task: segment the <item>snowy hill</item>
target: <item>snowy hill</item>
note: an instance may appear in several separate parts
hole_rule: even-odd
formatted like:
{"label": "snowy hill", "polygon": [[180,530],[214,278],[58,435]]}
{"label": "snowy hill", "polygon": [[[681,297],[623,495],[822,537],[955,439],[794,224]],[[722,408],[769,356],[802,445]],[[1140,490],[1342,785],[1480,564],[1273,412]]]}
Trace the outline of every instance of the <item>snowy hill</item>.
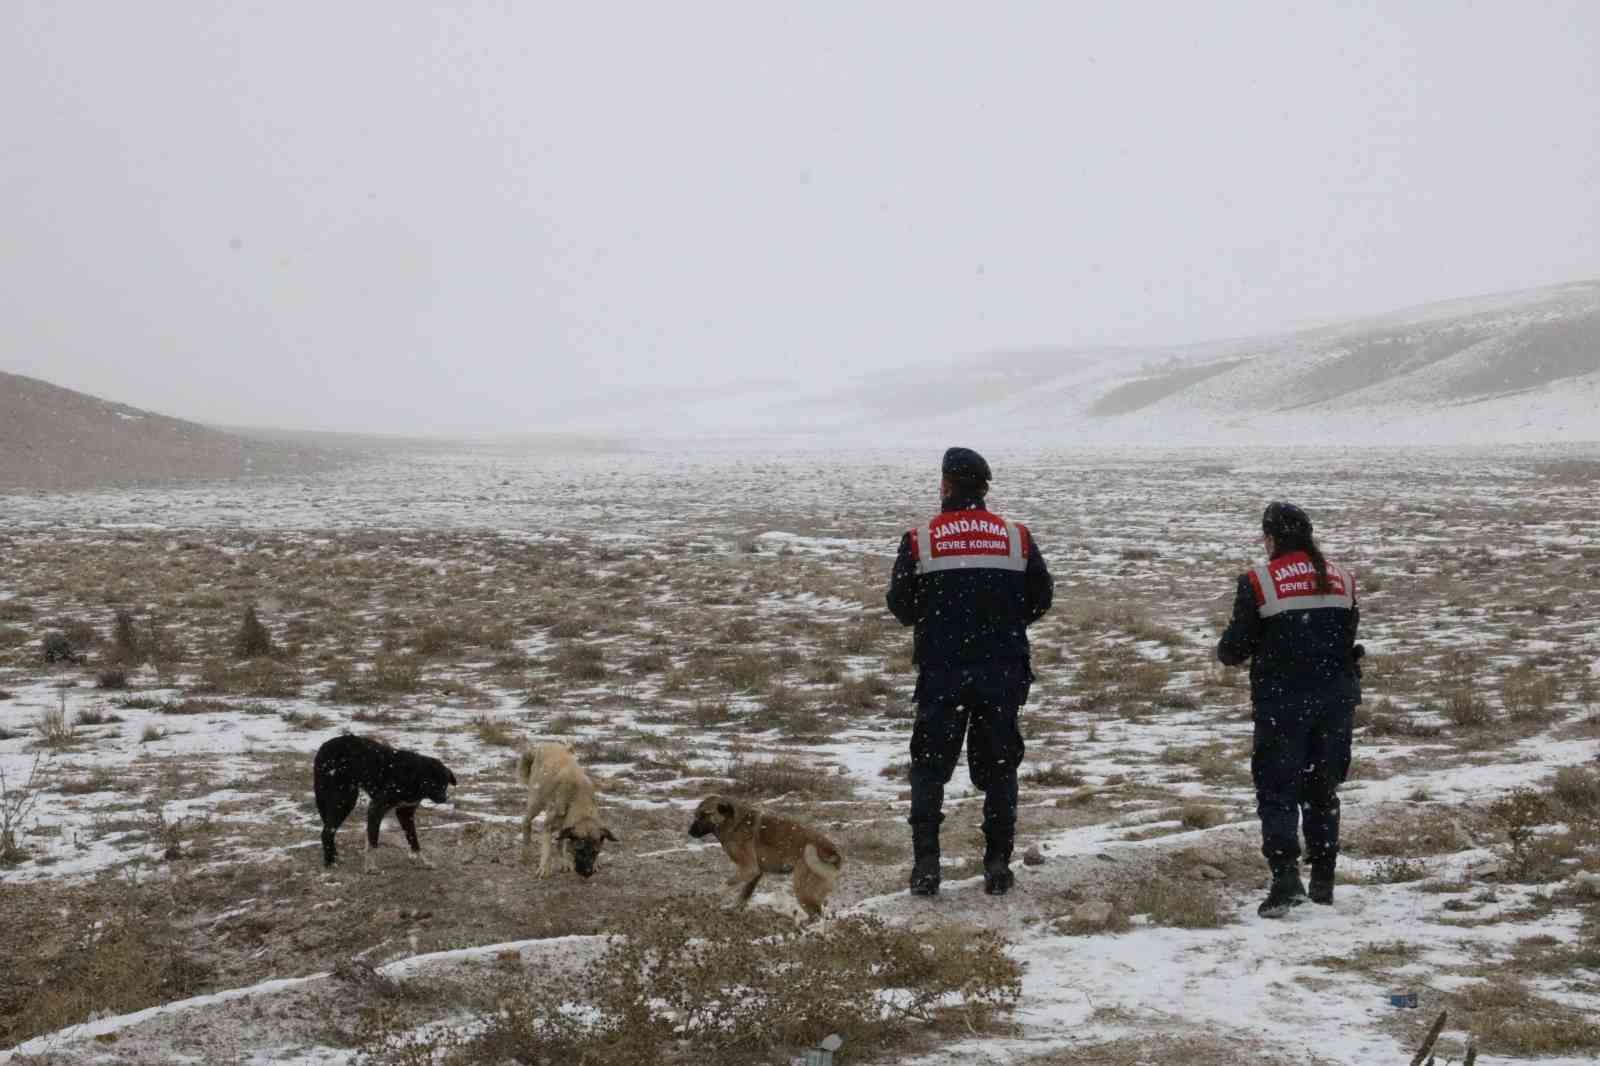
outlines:
{"label": "snowy hill", "polygon": [[1025,437],[1040,444],[1251,444],[1291,442],[1431,444],[1600,440],[1600,281],[1583,281],[1554,287],[1425,305],[1384,315],[1286,334],[1165,348],[1051,349],[993,353],[926,363],[863,377],[843,389],[823,390],[758,383],[713,391],[681,390],[664,403],[660,394],[567,413],[571,426],[636,432],[653,429],[838,435],[850,438],[942,439],[952,434]]}
{"label": "snowy hill", "polygon": [[69,491],[142,481],[217,479],[322,467],[333,460],[326,449],[248,438],[104,400],[28,377],[0,372],[0,491]]}

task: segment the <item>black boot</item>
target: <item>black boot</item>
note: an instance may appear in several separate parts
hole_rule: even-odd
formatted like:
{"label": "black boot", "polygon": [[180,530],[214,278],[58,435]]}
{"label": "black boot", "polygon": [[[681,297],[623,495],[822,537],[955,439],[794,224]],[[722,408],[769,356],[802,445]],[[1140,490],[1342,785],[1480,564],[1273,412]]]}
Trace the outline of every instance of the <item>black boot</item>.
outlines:
{"label": "black boot", "polygon": [[1331,905],[1333,901],[1335,861],[1329,860],[1325,862],[1317,862],[1312,865],[1309,883],[1309,898],[1314,904]]}
{"label": "black boot", "polygon": [[986,894],[998,896],[1006,894],[1014,884],[1014,876],[1010,868],[1014,837],[1014,827],[1005,827],[986,835],[986,847],[984,859],[984,890]]}
{"label": "black boot", "polygon": [[1264,918],[1276,919],[1284,917],[1292,908],[1309,902],[1296,865],[1274,867],[1272,884],[1267,897],[1258,907],[1258,915]]}
{"label": "black boot", "polygon": [[912,823],[914,860],[910,876],[909,889],[913,896],[933,896],[938,894],[940,883],[940,862],[939,825],[935,823]]}

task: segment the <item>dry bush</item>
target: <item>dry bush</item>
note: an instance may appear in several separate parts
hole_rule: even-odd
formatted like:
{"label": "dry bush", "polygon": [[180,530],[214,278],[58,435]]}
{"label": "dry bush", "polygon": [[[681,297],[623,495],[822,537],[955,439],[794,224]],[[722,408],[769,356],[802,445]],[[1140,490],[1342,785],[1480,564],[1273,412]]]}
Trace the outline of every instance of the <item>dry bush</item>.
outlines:
{"label": "dry bush", "polygon": [[323,730],[331,726],[334,722],[329,716],[317,711],[302,711],[291,709],[281,713],[280,718],[290,729],[311,732]]}
{"label": "dry bush", "polygon": [[1180,809],[1179,820],[1184,827],[1192,830],[1209,829],[1227,822],[1226,810],[1217,806],[1190,801],[1184,803]]}
{"label": "dry bush", "polygon": [[235,659],[248,659],[272,655],[274,651],[274,642],[268,629],[258,618],[255,606],[252,604],[247,606],[232,644],[232,651]]}
{"label": "dry bush", "polygon": [[480,714],[472,719],[471,726],[480,741],[486,745],[504,747],[516,747],[520,745],[521,738],[511,725],[496,716],[488,714]]}
{"label": "dry bush", "polygon": [[1504,830],[1511,847],[1515,850],[1533,835],[1538,826],[1549,821],[1551,816],[1550,804],[1543,794],[1528,788],[1519,788],[1505,794],[1489,805],[1488,812],[1490,819]]}
{"label": "dry bush", "polygon": [[685,1063],[718,1066],[787,1060],[789,1054],[836,1032],[858,1056],[879,1056],[930,1025],[951,1025],[973,1033],[989,1029],[1016,1007],[1021,993],[1020,968],[1006,953],[1004,940],[993,931],[950,927],[921,932],[892,927],[875,916],[844,915],[807,934],[759,912],[720,914],[708,910],[701,899],[678,899],[624,918],[602,954],[575,971],[561,972],[543,984],[530,980],[494,993],[497,1009],[473,1030],[434,1030],[419,1038],[398,1024],[361,1034],[362,1061],[373,1066],[404,1066],[442,1061],[445,1066],[507,1061],[592,1066],[617,1063]]}
{"label": "dry bush", "polygon": [[778,756],[766,759],[751,759],[746,751],[736,750],[731,753],[722,773],[730,783],[722,790],[729,795],[754,798],[767,798],[795,794],[820,799],[848,799],[854,791],[848,778],[828,772],[825,767],[815,762],[803,762],[792,757]]}
{"label": "dry bush", "polygon": [[1175,877],[1159,875],[1143,879],[1137,884],[1127,904],[1130,915],[1146,914],[1154,924],[1189,929],[1219,928],[1232,922],[1233,915],[1217,892],[1204,884],[1191,881],[1181,881]]}
{"label": "dry bush", "polygon": [[117,609],[114,615],[111,648],[109,656],[111,662],[127,665],[138,664],[144,657],[141,638],[137,632],[131,613],[124,609]]}
{"label": "dry bush", "polygon": [[1549,787],[1550,796],[1564,811],[1569,818],[1585,820],[1600,819],[1600,772],[1583,767],[1574,766],[1562,768],[1556,772]]}
{"label": "dry bush", "polygon": [[420,689],[422,682],[422,663],[416,656],[405,654],[378,653],[369,670],[337,678],[329,697],[337,702],[360,703],[382,702],[394,696],[413,693]]}
{"label": "dry bush", "polygon": [[293,667],[268,657],[257,657],[232,666],[220,659],[209,659],[202,663],[198,680],[188,691],[195,694],[244,695],[260,698],[288,698],[299,694],[302,679]]}
{"label": "dry bush", "polygon": [[66,710],[64,698],[55,708],[50,708],[40,711],[34,721],[34,727],[39,736],[39,744],[47,748],[60,749],[72,745],[77,739],[76,732],[77,724]]}
{"label": "dry bush", "polygon": [[66,634],[61,632],[53,632],[45,635],[41,640],[40,653],[41,659],[45,664],[64,663],[76,663],[80,661],[80,654]]}
{"label": "dry bush", "polygon": [[1592,1014],[1537,995],[1515,976],[1499,974],[1480,983],[1466,986],[1453,993],[1467,1015],[1462,1019],[1476,1035],[1483,1049],[1491,1054],[1527,1056],[1582,1052],[1600,1052],[1600,1023]]}
{"label": "dry bush", "polygon": [[572,681],[597,682],[605,679],[608,675],[603,649],[596,644],[571,641],[562,645],[552,661],[552,666],[557,677]]}
{"label": "dry bush", "polygon": [[181,951],[162,922],[154,922],[130,903],[113,914],[98,915],[93,923],[84,922],[77,942],[36,973],[32,990],[15,1015],[0,1023],[5,1041],[20,1041],[87,1020],[92,1015],[129,1013],[164,1002],[185,998],[205,990],[213,970],[207,962]]}
{"label": "dry bush", "polygon": [[1454,815],[1439,805],[1387,804],[1372,817],[1342,833],[1342,846],[1353,855],[1368,857],[1431,855],[1454,853],[1469,846],[1470,842]]}
{"label": "dry bush", "polygon": [[1369,874],[1367,880],[1374,884],[1393,884],[1414,882],[1424,880],[1431,874],[1427,864],[1417,859],[1393,854],[1379,860]]}
{"label": "dry bush", "polygon": [[44,756],[35,756],[26,778],[9,778],[0,767],[0,866],[13,865],[26,856],[18,842],[23,826],[37,802],[42,790],[39,771],[48,762]]}
{"label": "dry bush", "polygon": [[755,691],[763,688],[769,683],[775,672],[775,665],[770,656],[764,654],[753,653],[722,658],[714,668],[714,676],[736,691]]}
{"label": "dry bush", "polygon": [[1357,705],[1355,727],[1366,729],[1366,736],[1374,738],[1381,737],[1421,739],[1440,737],[1443,732],[1442,727],[1436,724],[1417,721],[1410,712],[1399,708],[1390,700],[1385,698],[1369,709],[1366,704]]}
{"label": "dry bush", "polygon": [[895,691],[894,684],[880,674],[870,674],[859,678],[844,679],[834,686],[830,699],[840,707],[861,710],[875,709],[879,698],[892,695]]}
{"label": "dry bush", "polygon": [[463,634],[457,631],[457,627],[442,623],[431,623],[418,630],[412,641],[412,647],[416,654],[423,657],[441,657],[450,655],[457,644],[462,642]]}
{"label": "dry bush", "polygon": [[1444,713],[1447,719],[1459,728],[1466,729],[1483,728],[1493,723],[1494,716],[1490,706],[1481,698],[1474,684],[1468,683],[1455,686],[1446,695]]}
{"label": "dry bush", "polygon": [[27,631],[18,627],[0,625],[0,649],[18,647],[28,642],[29,636]]}
{"label": "dry bush", "polygon": [[1032,786],[1043,787],[1076,787],[1083,784],[1085,779],[1082,772],[1068,765],[1053,763],[1043,763],[1021,775],[1022,781]]}
{"label": "dry bush", "polygon": [[0,622],[29,621],[35,616],[35,609],[28,603],[14,598],[6,600],[0,600]]}
{"label": "dry bush", "polygon": [[112,666],[101,669],[96,676],[96,687],[103,690],[122,690],[127,688],[128,682],[127,670],[120,666]]}
{"label": "dry bush", "polygon": [[709,728],[729,722],[734,716],[731,704],[725,699],[699,699],[694,702],[689,711],[689,720],[703,728]]}
{"label": "dry bush", "polygon": [[662,673],[672,668],[672,658],[666,652],[659,650],[650,650],[635,656],[627,663],[630,672],[644,674]]}
{"label": "dry bush", "polygon": [[1549,716],[1551,704],[1558,699],[1558,688],[1556,678],[1532,664],[1523,664],[1508,672],[1503,679],[1500,690],[1503,705],[1508,716],[1514,720],[1543,720]]}
{"label": "dry bush", "polygon": [[82,725],[98,725],[121,722],[123,720],[118,716],[105,710],[103,706],[94,706],[78,711],[77,722]]}

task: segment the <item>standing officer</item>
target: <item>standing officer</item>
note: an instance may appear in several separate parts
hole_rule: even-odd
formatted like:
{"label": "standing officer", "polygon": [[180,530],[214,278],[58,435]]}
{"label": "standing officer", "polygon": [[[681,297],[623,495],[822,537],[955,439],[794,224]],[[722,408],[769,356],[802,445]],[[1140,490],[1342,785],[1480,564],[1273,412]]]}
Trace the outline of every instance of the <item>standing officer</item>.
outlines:
{"label": "standing officer", "polygon": [[1361,699],[1358,661],[1365,649],[1355,643],[1359,617],[1354,574],[1326,562],[1316,543],[1309,515],[1291,503],[1274,502],[1267,507],[1262,518],[1263,544],[1269,561],[1239,576],[1232,618],[1217,647],[1220,662],[1234,667],[1249,659],[1254,728],[1252,771],[1262,829],[1264,855],[1272,871],[1271,889],[1257,911],[1264,918],[1279,918],[1308,899],[1297,870],[1300,853],[1297,822],[1302,824],[1311,868],[1310,900],[1331,905],[1338,846],[1340,803],[1336,792],[1350,766],[1354,709]]}
{"label": "standing officer", "polygon": [[974,786],[985,793],[983,829],[986,840],[984,863],[985,892],[1003,896],[1014,882],[1010,868],[1017,804],[1017,769],[1025,749],[1016,718],[1032,680],[1026,627],[1050,609],[1054,585],[1041,553],[1026,527],[989,512],[984,505],[991,474],[985,459],[971,449],[952,447],[943,454],[941,487],[942,513],[902,537],[887,593],[888,608],[903,625],[915,627],[913,660],[919,669],[915,695],[918,712],[910,746],[911,816],[914,852],[909,891],[915,895],[935,895],[940,883],[939,831],[943,794],[966,739],[969,773]]}

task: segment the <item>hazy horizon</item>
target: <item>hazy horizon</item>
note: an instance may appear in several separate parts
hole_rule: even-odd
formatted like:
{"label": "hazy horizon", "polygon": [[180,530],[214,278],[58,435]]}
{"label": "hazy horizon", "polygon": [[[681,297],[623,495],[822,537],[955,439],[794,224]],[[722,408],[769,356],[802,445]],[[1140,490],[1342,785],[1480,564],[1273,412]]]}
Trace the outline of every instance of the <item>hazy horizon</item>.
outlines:
{"label": "hazy horizon", "polygon": [[0,12],[4,299],[0,368],[164,413],[214,424],[409,434],[561,432],[566,414],[613,390],[732,389],[755,379],[824,390],[867,374],[995,350],[1164,346],[1275,333],[1439,301],[1600,277],[1600,8],[1584,3],[1126,7],[884,5],[777,11],[723,5],[603,12],[549,6],[400,8],[373,3],[140,8],[24,0]]}

